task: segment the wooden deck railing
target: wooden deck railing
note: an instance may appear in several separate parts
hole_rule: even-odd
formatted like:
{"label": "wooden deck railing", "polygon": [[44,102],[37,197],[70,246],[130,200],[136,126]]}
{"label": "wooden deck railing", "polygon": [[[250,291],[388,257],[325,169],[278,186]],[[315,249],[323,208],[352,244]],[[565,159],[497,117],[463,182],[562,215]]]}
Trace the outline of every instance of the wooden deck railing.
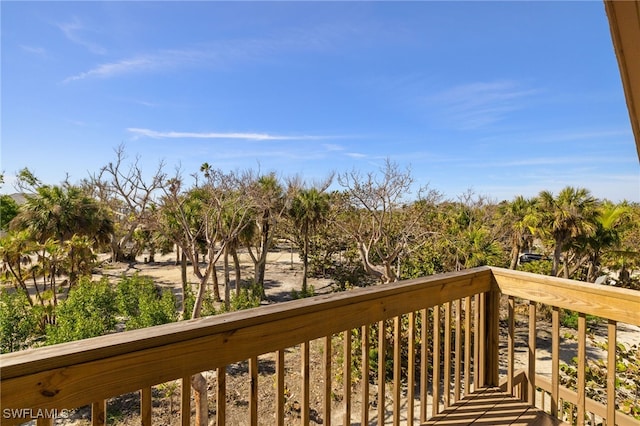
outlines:
{"label": "wooden deck railing", "polygon": [[[578,373],[578,392],[560,387],[558,372],[560,338],[554,338],[553,374],[550,383],[536,372],[536,305],[543,303],[553,306],[553,331],[557,337],[559,308],[580,311],[578,368],[585,365],[585,314],[596,315],[609,320],[609,346],[614,354],[616,321],[640,326],[640,296],[635,292],[486,267],[344,292],[91,339],[0,356],[2,424],[18,424],[36,415],[39,424],[51,424],[51,410],[69,409],[91,404],[93,424],[104,424],[107,399],[132,392],[140,392],[140,423],[151,424],[153,414],[151,386],[182,379],[181,424],[191,424],[190,376],[201,371],[216,371],[215,389],[208,397],[216,402],[215,423],[225,425],[227,409],[227,365],[248,360],[250,386],[245,424],[285,424],[286,368],[300,371],[300,423],[310,423],[310,381],[322,382],[322,408],[318,415],[324,424],[401,424],[422,423],[476,388],[500,384],[500,294],[507,298],[507,364],[503,387],[539,406],[549,399],[535,395],[550,394],[550,412],[561,417],[560,402],[576,405],[578,422],[590,413],[612,424],[640,424],[614,410],[615,380],[609,380],[607,408],[585,398],[585,375]],[[516,301],[527,300],[531,333],[528,342],[531,357],[524,372],[514,371]],[[259,415],[258,369],[263,355],[274,354],[274,379],[268,383],[275,395],[273,413]],[[341,404],[336,406],[332,383],[338,371],[342,379]],[[295,347],[301,356],[297,367],[285,364],[285,352]],[[310,349],[322,347],[323,365],[310,366]],[[340,366],[331,358],[340,344]],[[320,369],[320,377],[311,377],[311,371]],[[370,356],[377,351],[377,361]]]}
{"label": "wooden deck railing", "polygon": [[[549,277],[496,268],[492,268],[494,279],[503,297],[507,298],[508,313],[507,318],[507,356],[506,389],[516,393],[516,386],[520,387],[523,399],[570,423],[580,425],[588,424],[627,425],[640,425],[639,421],[616,410],[617,327],[619,322],[640,327],[640,292]],[[588,352],[592,352],[592,362],[597,360],[597,350],[587,337],[587,315],[591,315],[606,323],[607,331],[605,338],[606,356],[606,388],[601,389],[606,396],[606,404],[586,398],[587,390],[598,383],[587,383],[588,361]],[[537,320],[539,306],[551,311],[550,337],[551,341],[550,356],[551,360],[550,377],[542,374],[536,364],[537,343],[539,331]],[[516,301],[520,302],[528,312],[527,326],[528,330],[526,368],[516,380],[514,364],[515,340],[515,319]],[[564,357],[572,359],[564,361],[570,365],[574,359],[578,361],[575,366],[575,390],[561,385],[561,346],[567,339],[577,339],[576,352]],[[560,332],[560,314],[578,313],[577,336],[570,332],[566,338]],[[640,392],[640,377],[636,377],[638,388],[635,392]],[[640,345],[640,335],[636,334],[635,344]]]}

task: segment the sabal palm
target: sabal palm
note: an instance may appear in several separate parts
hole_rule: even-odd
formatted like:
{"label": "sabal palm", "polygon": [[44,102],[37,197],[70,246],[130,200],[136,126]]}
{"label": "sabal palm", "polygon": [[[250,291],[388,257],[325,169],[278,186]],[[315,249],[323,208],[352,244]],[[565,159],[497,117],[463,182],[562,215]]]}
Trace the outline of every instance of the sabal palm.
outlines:
{"label": "sabal palm", "polygon": [[[537,198],[538,206],[539,232],[550,237],[554,240],[554,250],[552,270],[552,275],[557,276],[561,255],[565,247],[573,238],[591,233],[595,228],[595,220],[597,216],[597,201],[587,189],[568,186],[561,190],[556,198],[550,191],[542,191]],[[569,270],[565,267],[565,277]]]}
{"label": "sabal palm", "polygon": [[330,208],[329,199],[329,195],[314,188],[300,190],[293,199],[289,210],[289,214],[295,226],[300,233],[303,240],[303,248],[302,252],[303,258],[303,275],[302,290],[305,294],[307,290],[308,256],[310,235],[319,225],[325,221]]}
{"label": "sabal palm", "polygon": [[511,254],[510,268],[515,270],[517,263],[519,254],[527,237],[531,234],[530,228],[533,220],[533,214],[534,200],[528,199],[520,195],[512,201],[502,206],[501,210],[508,229],[512,251]]}
{"label": "sabal palm", "polygon": [[27,196],[26,201],[20,212],[10,224],[11,229],[27,229],[37,241],[44,242],[49,238],[53,238],[63,242],[71,238],[74,234],[85,235],[99,243],[106,242],[113,231],[113,223],[106,213],[95,200],[89,197],[78,187],[69,185],[63,186],[44,186],[38,187],[34,195]]}
{"label": "sabal palm", "polygon": [[590,264],[587,275],[587,281],[594,283],[602,255],[609,249],[614,248],[620,244],[621,239],[621,235],[629,216],[629,209],[627,205],[623,204],[614,204],[610,202],[605,202],[599,208],[595,223],[595,228],[592,233],[582,238],[578,241],[579,245],[588,251]]}

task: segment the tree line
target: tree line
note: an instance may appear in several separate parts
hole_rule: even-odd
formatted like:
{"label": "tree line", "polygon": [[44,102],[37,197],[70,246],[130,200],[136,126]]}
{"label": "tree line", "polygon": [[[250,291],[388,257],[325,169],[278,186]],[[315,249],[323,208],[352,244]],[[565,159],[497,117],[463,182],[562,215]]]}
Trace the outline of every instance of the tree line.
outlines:
{"label": "tree line", "polygon": [[[232,272],[237,283],[242,283],[238,251],[247,252],[255,267],[252,279],[264,296],[267,254],[279,240],[296,245],[303,263],[302,292],[306,294],[308,274],[332,276],[340,287],[392,282],[407,278],[486,265],[526,269],[541,273],[592,282],[609,271],[618,271],[617,284],[628,287],[636,285],[629,273],[638,265],[640,240],[640,206],[636,203],[597,200],[586,188],[565,187],[557,195],[545,190],[532,198],[517,196],[513,200],[498,202],[470,191],[450,200],[429,186],[417,187],[410,170],[387,160],[377,172],[363,173],[355,170],[327,177],[323,182],[307,185],[298,177],[286,177],[250,170],[226,172],[205,163],[192,176],[193,183],[187,186],[180,171],[168,176],[162,164],[147,178],[136,157],[129,165],[123,145],[115,149],[115,159],[76,185],[66,182],[56,185],[44,184],[26,168],[19,173],[18,185],[26,199],[20,206],[7,196],[2,196],[2,229],[8,232],[0,239],[3,279],[30,294],[30,303],[45,305],[44,295],[49,290],[52,305],[56,305],[59,293],[67,292],[96,266],[96,253],[108,252],[112,261],[132,261],[144,252],[153,263],[156,253],[178,252],[176,259],[182,266],[183,292],[189,281],[189,273],[197,280],[195,303],[189,316],[199,317],[206,290],[212,288],[214,298],[229,307]],[[522,252],[535,252],[542,255],[542,260],[521,265],[519,259]],[[224,282],[224,294],[219,294],[219,271]]]}

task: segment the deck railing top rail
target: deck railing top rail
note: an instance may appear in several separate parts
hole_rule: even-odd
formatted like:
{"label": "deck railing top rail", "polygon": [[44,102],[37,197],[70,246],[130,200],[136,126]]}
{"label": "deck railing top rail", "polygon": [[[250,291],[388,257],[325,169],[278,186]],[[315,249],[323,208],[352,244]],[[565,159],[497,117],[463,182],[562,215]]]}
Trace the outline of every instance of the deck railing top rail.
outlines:
{"label": "deck railing top rail", "polygon": [[554,306],[625,323],[640,326],[640,292],[632,290],[603,285],[588,283],[572,280],[528,273],[500,268],[491,267],[492,275],[499,289],[503,294]]}

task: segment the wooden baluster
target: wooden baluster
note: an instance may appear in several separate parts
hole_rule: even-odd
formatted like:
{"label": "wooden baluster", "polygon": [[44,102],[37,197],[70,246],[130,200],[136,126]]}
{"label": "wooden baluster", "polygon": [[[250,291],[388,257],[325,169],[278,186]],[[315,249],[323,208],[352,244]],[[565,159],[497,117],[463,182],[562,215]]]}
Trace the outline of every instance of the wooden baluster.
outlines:
{"label": "wooden baluster", "polygon": [[251,357],[249,360],[250,391],[249,406],[250,404],[250,424],[253,426],[257,426],[258,420],[258,361],[257,357]]}
{"label": "wooden baluster", "polygon": [[452,354],[451,345],[451,302],[447,302],[445,305],[444,344],[444,369],[443,373],[444,387],[443,393],[444,399],[444,407],[447,408],[451,405],[451,391],[450,387],[451,381],[451,358]]}
{"label": "wooden baluster", "polygon": [[106,425],[107,400],[101,400],[103,401],[94,402],[92,405],[92,426],[99,426]]}
{"label": "wooden baluster", "polygon": [[411,312],[408,316],[408,355],[407,400],[407,426],[412,426],[414,418],[415,374],[415,313]]}
{"label": "wooden baluster", "polygon": [[613,320],[608,320],[608,336],[607,375],[607,410],[606,425],[615,425],[616,410],[615,406],[616,392],[616,359],[617,337],[617,323]]}
{"label": "wooden baluster", "polygon": [[344,340],[343,350],[344,366],[343,372],[344,372],[343,382],[344,406],[344,418],[343,425],[351,425],[351,371],[352,371],[351,364],[351,334],[352,336],[351,330],[345,330],[343,334]]}
{"label": "wooden baluster", "polygon": [[191,376],[186,376],[182,378],[181,385],[181,422],[182,426],[190,426],[191,406]]}
{"label": "wooden baluster", "polygon": [[38,417],[36,420],[36,426],[53,426],[54,424],[54,418],[50,417]]}
{"label": "wooden baluster", "polygon": [[455,353],[454,376],[454,396],[453,401],[455,402],[460,399],[461,391],[461,379],[462,335],[462,327],[461,320],[462,316],[461,311],[461,299],[457,299],[454,306],[455,308]]}
{"label": "wooden baluster", "polygon": [[471,374],[471,354],[472,348],[471,344],[472,324],[471,296],[465,298],[465,325],[464,362],[464,377],[465,381],[464,392],[465,396],[469,394],[471,390],[470,388],[472,383]]}
{"label": "wooden baluster", "polygon": [[487,347],[485,363],[486,370],[485,381],[485,385],[498,386],[499,382],[499,311],[500,303],[498,290],[494,289],[484,295],[486,303],[485,308],[486,318],[485,322],[486,326],[486,341]]}
{"label": "wooden baluster", "polygon": [[325,336],[324,353],[324,379],[325,383],[324,390],[324,423],[326,426],[330,426],[331,424],[332,383],[331,366],[332,368],[332,336]]}
{"label": "wooden baluster", "polygon": [[142,426],[151,426],[152,410],[152,387],[146,387],[140,390],[141,394],[140,413]]}
{"label": "wooden baluster", "polygon": [[428,373],[429,369],[428,358],[428,335],[429,325],[428,310],[424,308],[421,312],[421,350],[420,373],[420,421],[423,423],[427,421],[427,413]]}
{"label": "wooden baluster", "polygon": [[479,368],[478,372],[479,380],[479,386],[482,387],[486,386],[487,382],[487,373],[486,369],[487,359],[487,326],[486,321],[487,317],[486,302],[486,293],[480,294],[479,315],[480,318],[478,332],[479,330]]}
{"label": "wooden baluster", "polygon": [[361,390],[362,394],[361,417],[361,425],[369,425],[369,372],[370,368],[369,361],[369,325],[364,325],[361,329],[361,346],[362,352],[361,357],[362,371]]}
{"label": "wooden baluster", "polygon": [[440,372],[440,305],[433,307],[433,361],[432,390],[433,401],[432,406],[432,416],[439,414],[440,390],[440,381],[441,377]]}
{"label": "wooden baluster", "polygon": [[301,343],[301,371],[302,379],[301,414],[301,423],[304,425],[308,425],[310,412],[309,407],[310,381],[309,354],[309,342]]}
{"label": "wooden baluster", "polygon": [[583,313],[579,313],[578,318],[578,360],[577,383],[577,426],[583,426],[585,423],[585,417],[586,413],[585,409],[586,397],[586,315]]}
{"label": "wooden baluster", "polygon": [[536,338],[537,334],[536,325],[536,302],[531,301],[529,304],[529,328],[528,351],[528,371],[529,387],[527,392],[529,405],[533,406],[535,405],[536,387],[535,381],[536,367]]}
{"label": "wooden baluster", "polygon": [[217,405],[216,413],[217,425],[224,425],[226,422],[226,366],[217,369],[216,393]]}
{"label": "wooden baluster", "polygon": [[514,316],[515,310],[515,298],[512,296],[508,296],[508,340],[507,344],[508,348],[508,355],[507,378],[507,393],[512,394],[513,396],[513,392],[514,358],[514,348],[515,320]]}
{"label": "wooden baluster", "polygon": [[385,393],[386,367],[385,362],[386,340],[385,321],[379,321],[378,340],[378,402],[377,400],[378,408],[378,425],[380,426],[384,425],[385,415]]}
{"label": "wooden baluster", "polygon": [[399,426],[400,422],[401,392],[401,317],[398,316],[394,318],[394,337],[393,360],[393,422],[394,426]]}
{"label": "wooden baluster", "polygon": [[285,369],[284,365],[285,357],[285,353],[284,349],[281,349],[276,352],[276,411],[276,425],[280,426],[284,426],[284,418],[285,388]]}
{"label": "wooden baluster", "polygon": [[560,334],[559,312],[559,308],[554,306],[552,312],[552,365],[551,369],[552,377],[551,400],[550,409],[551,407],[551,414],[554,418],[558,418],[559,411],[560,407],[559,402],[559,356]]}
{"label": "wooden baluster", "polygon": [[474,297],[474,343],[473,348],[474,352],[473,365],[473,385],[474,391],[478,389],[480,385],[480,339],[481,335],[480,331],[482,327],[480,323],[480,294],[476,294]]}

